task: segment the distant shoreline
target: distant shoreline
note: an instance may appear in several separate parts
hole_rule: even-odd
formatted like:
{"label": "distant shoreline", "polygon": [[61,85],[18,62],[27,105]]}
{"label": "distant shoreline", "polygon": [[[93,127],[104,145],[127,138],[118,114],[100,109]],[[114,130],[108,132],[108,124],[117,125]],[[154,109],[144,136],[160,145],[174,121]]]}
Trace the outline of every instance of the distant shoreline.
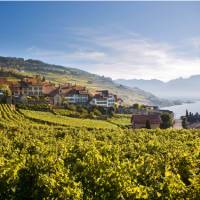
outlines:
{"label": "distant shoreline", "polygon": [[179,100],[175,100],[174,102],[175,103],[167,106],[162,106],[159,108],[163,108],[177,106],[185,104],[192,104],[198,102],[196,101],[200,101],[198,100],[193,101],[195,100],[189,100],[183,101]]}
{"label": "distant shoreline", "polygon": [[186,101],[180,105],[177,105],[164,107],[161,109],[166,109],[174,112],[175,116],[176,119],[180,119],[180,117],[185,115],[186,110],[188,110],[188,112],[194,112],[192,113],[200,112],[200,100],[195,100],[197,101]]}

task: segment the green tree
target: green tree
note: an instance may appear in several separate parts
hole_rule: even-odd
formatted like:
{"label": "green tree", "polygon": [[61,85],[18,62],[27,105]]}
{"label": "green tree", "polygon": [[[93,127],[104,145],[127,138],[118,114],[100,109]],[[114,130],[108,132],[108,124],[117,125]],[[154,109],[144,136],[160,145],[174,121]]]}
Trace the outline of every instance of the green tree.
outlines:
{"label": "green tree", "polygon": [[11,91],[8,85],[4,84],[2,84],[0,85],[0,89],[4,94],[6,96],[11,96]]}
{"label": "green tree", "polygon": [[0,97],[0,102],[3,103],[7,103],[8,97],[12,96],[10,95],[12,94],[10,89],[8,85],[4,84],[3,84],[1,85],[0,86],[0,90],[2,94]]}
{"label": "green tree", "polygon": [[93,111],[94,115],[97,116],[101,116],[102,114],[99,110],[95,108]]}
{"label": "green tree", "polygon": [[134,103],[136,104],[133,104],[133,108],[139,110],[140,109],[140,105],[138,103]]}
{"label": "green tree", "polygon": [[44,75],[42,78],[42,82],[45,82],[46,80]]}
{"label": "green tree", "polygon": [[184,117],[182,120],[182,126],[183,128],[187,128],[186,118]]}
{"label": "green tree", "polygon": [[190,116],[189,115],[188,110],[186,110],[186,117]]}
{"label": "green tree", "polygon": [[70,105],[67,105],[67,108],[72,111],[76,111],[77,107],[76,109],[76,105],[72,104],[68,104]]}
{"label": "green tree", "polygon": [[163,113],[162,112],[161,117],[162,122],[160,127],[163,128],[163,129],[172,127],[173,123],[173,119],[171,115],[168,113]]}

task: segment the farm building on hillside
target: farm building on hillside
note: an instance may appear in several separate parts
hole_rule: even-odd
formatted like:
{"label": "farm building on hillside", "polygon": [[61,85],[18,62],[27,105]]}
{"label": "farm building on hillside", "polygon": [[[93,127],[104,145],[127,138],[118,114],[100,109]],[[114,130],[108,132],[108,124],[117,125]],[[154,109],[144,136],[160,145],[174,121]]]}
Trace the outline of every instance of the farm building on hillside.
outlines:
{"label": "farm building on hillside", "polygon": [[159,128],[162,121],[161,120],[160,114],[158,113],[151,113],[149,114],[138,114],[132,115],[131,121],[132,125],[132,127],[137,129],[138,128],[153,128],[151,129]]}

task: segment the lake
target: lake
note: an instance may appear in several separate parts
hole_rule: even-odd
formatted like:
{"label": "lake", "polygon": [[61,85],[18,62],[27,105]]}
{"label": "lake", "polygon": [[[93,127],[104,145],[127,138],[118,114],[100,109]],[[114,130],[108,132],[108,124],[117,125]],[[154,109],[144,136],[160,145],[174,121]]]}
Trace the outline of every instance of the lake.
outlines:
{"label": "lake", "polygon": [[178,119],[182,116],[185,115],[186,111],[186,109],[190,112],[194,113],[194,115],[197,111],[198,112],[200,113],[200,101],[195,101],[197,102],[187,104],[186,102],[186,104],[178,105],[168,107],[164,107],[160,109],[165,109],[173,111],[175,115],[175,118]]}

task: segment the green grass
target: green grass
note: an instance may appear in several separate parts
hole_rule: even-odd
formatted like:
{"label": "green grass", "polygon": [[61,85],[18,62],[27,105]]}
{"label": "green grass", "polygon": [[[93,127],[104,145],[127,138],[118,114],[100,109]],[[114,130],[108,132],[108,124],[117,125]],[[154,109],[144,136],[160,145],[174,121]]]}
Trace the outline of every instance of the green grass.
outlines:
{"label": "green grass", "polygon": [[131,124],[131,115],[125,114],[116,114],[110,119],[108,119],[108,121],[114,124],[119,125],[126,126],[130,126]]}
{"label": "green grass", "polygon": [[75,127],[79,127],[96,128],[113,129],[117,128],[117,126],[113,124],[106,121],[101,120],[85,119],[74,118],[65,116],[55,115],[53,113],[47,112],[36,111],[24,110],[21,109],[20,111],[27,117],[31,119],[39,120],[45,122],[59,125],[63,125]]}
{"label": "green grass", "polygon": [[71,117],[74,116],[80,116],[80,113],[79,112],[67,109],[60,108],[57,108],[53,109],[53,111],[56,115],[67,116]]}

